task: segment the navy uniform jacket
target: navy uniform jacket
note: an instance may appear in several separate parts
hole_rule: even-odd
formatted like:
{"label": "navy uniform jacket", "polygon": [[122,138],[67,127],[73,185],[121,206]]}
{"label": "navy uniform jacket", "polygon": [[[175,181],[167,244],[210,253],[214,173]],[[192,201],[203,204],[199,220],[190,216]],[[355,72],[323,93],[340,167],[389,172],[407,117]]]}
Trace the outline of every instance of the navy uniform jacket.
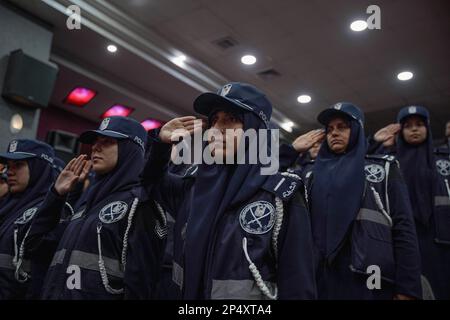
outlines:
{"label": "navy uniform jacket", "polygon": [[[438,173],[434,189],[435,193],[434,204],[434,208],[430,208],[432,212],[429,225],[425,226],[419,222],[415,223],[422,263],[423,299],[450,299],[450,273],[446,270],[450,270],[450,189],[447,185],[450,181],[450,162],[448,149],[444,148],[436,148],[434,151],[434,159]],[[380,143],[373,143],[371,150],[380,149]],[[385,151],[391,154],[395,154],[395,148]]]}
{"label": "navy uniform jacket", "polygon": [[432,295],[426,298],[446,299],[450,299],[450,269],[450,162],[449,151],[445,149],[440,148],[434,150],[434,155],[437,173],[435,189],[433,214],[431,215],[429,227],[416,222],[416,226],[423,263],[423,274],[428,281],[432,291]]}
{"label": "navy uniform jacket", "polygon": [[434,200],[435,209],[434,212],[435,236],[435,242],[438,244],[447,246],[450,251],[450,159],[449,150],[440,148],[435,150],[435,157],[438,180],[436,188],[436,194]]}
{"label": "navy uniform jacket", "polygon": [[[165,217],[159,214],[156,203],[149,200],[138,203],[137,199],[143,199],[142,195],[138,196],[130,193],[128,197],[119,199],[111,195],[86,212],[83,208],[74,213],[69,222],[64,225],[65,229],[62,235],[46,276],[42,295],[42,299],[148,299],[153,297],[163,252],[164,239],[166,234]],[[33,250],[42,246],[42,239],[55,228],[61,228],[60,215],[65,202],[65,197],[59,197],[52,188],[49,192],[40,211],[33,222],[28,238],[29,247]],[[130,213],[136,205],[135,213],[130,218]]]}
{"label": "navy uniform jacket", "polygon": [[29,229],[33,218],[38,210],[42,202],[42,198],[38,198],[30,203],[24,210],[20,211],[14,216],[8,217],[0,227],[0,300],[11,299],[25,299],[31,280],[31,262],[23,254],[24,240]]}
{"label": "navy uniform jacket", "polygon": [[[304,203],[302,181],[297,175],[279,173],[270,177],[261,189],[253,197],[233,208],[228,208],[215,225],[213,242],[209,244],[205,263],[204,290],[203,297],[207,299],[266,299],[269,295],[274,296],[276,291],[278,299],[314,299],[316,295],[312,238],[308,213]],[[189,277],[184,268],[184,249],[185,231],[189,218],[186,214],[196,177],[197,166],[193,166],[187,170],[184,177],[176,177],[164,173],[168,160],[170,145],[154,142],[143,178],[150,184],[159,181],[159,183],[151,185],[154,193],[159,195],[161,203],[173,214],[176,221],[174,231],[174,257],[173,280],[183,292],[185,278]],[[250,269],[257,270],[261,278],[258,285],[255,280],[255,276]],[[263,293],[262,282],[266,287],[268,295]],[[256,217],[262,217],[260,225]],[[250,268],[251,262],[255,265]]]}
{"label": "navy uniform jacket", "polygon": [[[412,211],[407,191],[397,163],[392,156],[374,156],[366,156],[365,165],[365,189],[360,209],[337,254],[327,259],[318,256],[318,290],[320,299],[392,299],[395,294],[401,294],[421,299],[422,295],[420,272],[420,258]],[[381,278],[381,289],[368,290],[367,279],[373,272],[370,266],[379,266]],[[309,191],[314,182],[311,174],[309,182]]]}

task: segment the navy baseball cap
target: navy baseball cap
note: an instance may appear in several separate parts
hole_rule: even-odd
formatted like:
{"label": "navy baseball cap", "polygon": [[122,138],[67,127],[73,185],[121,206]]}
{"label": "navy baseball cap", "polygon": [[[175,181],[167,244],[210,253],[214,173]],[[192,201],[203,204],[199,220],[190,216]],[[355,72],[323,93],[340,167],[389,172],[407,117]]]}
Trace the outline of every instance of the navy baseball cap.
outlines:
{"label": "navy baseball cap", "polygon": [[218,108],[221,108],[247,112],[252,112],[264,121],[268,126],[272,112],[272,103],[267,99],[266,95],[251,85],[243,83],[232,82],[227,84],[226,84],[217,91],[217,93],[204,93],[197,97],[194,102],[194,110],[198,113],[207,116],[209,116],[212,111]]}
{"label": "navy baseball cap", "polygon": [[333,118],[337,116],[342,116],[349,117],[357,121],[361,124],[361,127],[364,127],[364,114],[360,108],[353,104],[348,102],[339,102],[328,108],[324,110],[318,115],[317,120],[325,126],[328,125],[329,121]]}
{"label": "navy baseball cap", "polygon": [[421,106],[409,106],[402,108],[399,112],[397,116],[397,122],[400,123],[406,118],[410,116],[416,115],[425,118],[428,123],[429,123],[429,113],[427,109],[425,107]]}
{"label": "navy baseball cap", "polygon": [[147,140],[147,132],[143,126],[138,122],[131,118],[119,116],[114,116],[103,119],[98,129],[99,130],[90,130],[82,133],[79,139],[82,143],[88,144],[92,144],[98,136],[104,136],[111,137],[117,139],[128,139],[136,143],[144,150]]}
{"label": "navy baseball cap", "polygon": [[10,142],[6,153],[0,153],[0,161],[4,162],[8,160],[23,160],[33,158],[39,158],[43,159],[47,161],[53,165],[55,155],[53,148],[49,145],[43,142],[35,140],[27,139],[17,139]]}

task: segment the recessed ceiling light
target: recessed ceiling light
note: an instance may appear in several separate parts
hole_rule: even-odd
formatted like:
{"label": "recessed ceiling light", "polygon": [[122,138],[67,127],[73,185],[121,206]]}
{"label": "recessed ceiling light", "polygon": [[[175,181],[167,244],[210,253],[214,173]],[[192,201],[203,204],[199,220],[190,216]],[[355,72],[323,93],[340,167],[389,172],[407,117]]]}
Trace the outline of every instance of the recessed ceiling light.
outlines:
{"label": "recessed ceiling light", "polygon": [[245,55],[241,58],[241,62],[246,65],[251,65],[255,64],[257,60],[255,56],[251,55]]}
{"label": "recessed ceiling light", "polygon": [[300,103],[305,104],[310,102],[311,101],[311,97],[308,95],[300,95],[299,97],[298,95],[297,101]]}
{"label": "recessed ceiling light", "polygon": [[357,21],[352,22],[350,26],[351,30],[358,32],[365,30],[367,27],[367,22],[363,20],[355,20]]}
{"label": "recessed ceiling light", "polygon": [[83,87],[77,87],[72,90],[64,100],[64,103],[74,105],[80,107],[82,107],[88,103],[96,96],[97,92],[91,89]]}
{"label": "recessed ceiling light", "polygon": [[141,124],[147,131],[158,128],[162,126],[162,124],[161,122],[154,119],[147,119],[142,122],[141,123]]}
{"label": "recessed ceiling light", "polygon": [[285,130],[288,132],[292,132],[293,130],[294,123],[291,121],[287,121],[283,123],[280,126]]}
{"label": "recessed ceiling light", "polygon": [[108,45],[107,48],[107,50],[111,53],[115,53],[117,50],[117,46],[110,44],[112,45]]}
{"label": "recessed ceiling light", "polygon": [[409,71],[402,71],[404,72],[400,72],[397,76],[398,79],[402,81],[406,81],[412,79],[413,77],[413,73]]}
{"label": "recessed ceiling light", "polygon": [[104,118],[114,116],[119,116],[128,117],[134,110],[135,109],[126,106],[120,105],[115,105],[111,107],[105,112],[101,115],[101,118]]}
{"label": "recessed ceiling light", "polygon": [[181,55],[177,56],[171,59],[173,63],[177,65],[178,66],[182,67],[187,59],[188,58],[184,55]]}

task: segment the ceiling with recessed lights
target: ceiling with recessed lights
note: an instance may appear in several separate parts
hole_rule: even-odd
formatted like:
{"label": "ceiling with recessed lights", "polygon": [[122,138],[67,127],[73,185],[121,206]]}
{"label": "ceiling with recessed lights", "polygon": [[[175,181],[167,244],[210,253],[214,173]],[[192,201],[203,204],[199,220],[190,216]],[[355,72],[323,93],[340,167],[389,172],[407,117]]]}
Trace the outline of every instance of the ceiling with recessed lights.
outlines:
{"label": "ceiling with recessed lights", "polygon": [[[450,117],[450,35],[449,2],[445,0],[385,0],[376,2],[381,11],[381,30],[353,31],[350,27],[353,22],[368,19],[367,8],[373,1],[355,0],[281,0],[163,0],[108,0],[45,0],[41,1],[9,0],[51,25],[54,31],[51,60],[60,65],[60,72],[52,100],[53,105],[98,122],[107,109],[117,104],[134,108],[131,116],[141,121],[148,118],[165,121],[174,116],[192,114],[192,102],[201,92],[212,91],[229,80],[250,83],[265,91],[275,106],[274,122],[285,130],[285,136],[290,138],[289,129],[294,135],[319,126],[315,119],[321,110],[339,101],[350,101],[361,107],[366,113],[368,133],[392,121],[400,107],[411,104],[422,104],[430,109],[435,136],[442,136],[444,124]],[[63,103],[68,93],[77,86],[91,88],[100,93],[82,109]],[[72,4],[80,5],[82,15],[82,29],[69,31],[66,27],[65,9]],[[402,72],[411,72],[412,79],[401,81]]]}

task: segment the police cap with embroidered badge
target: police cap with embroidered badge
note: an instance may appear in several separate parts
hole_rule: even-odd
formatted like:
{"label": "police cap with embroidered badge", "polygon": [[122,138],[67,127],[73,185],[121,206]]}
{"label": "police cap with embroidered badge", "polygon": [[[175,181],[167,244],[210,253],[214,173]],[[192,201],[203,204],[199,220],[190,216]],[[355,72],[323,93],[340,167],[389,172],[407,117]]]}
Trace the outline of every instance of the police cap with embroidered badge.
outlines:
{"label": "police cap with embroidered badge", "polygon": [[147,133],[144,127],[140,123],[135,120],[131,118],[119,116],[114,116],[103,119],[97,130],[90,130],[85,132],[81,134],[80,139],[81,142],[87,144],[93,144],[95,140],[98,136],[102,136],[111,137],[117,139],[129,139],[137,144],[144,150],[147,140]]}
{"label": "police cap with embroidered badge", "polygon": [[247,112],[252,112],[264,121],[268,126],[272,112],[272,103],[267,99],[266,95],[251,85],[243,83],[231,82],[220,88],[217,93],[204,93],[197,97],[194,102],[194,110],[200,114],[207,116],[215,109],[220,108],[228,109]]}
{"label": "police cap with embroidered badge", "polygon": [[400,123],[404,121],[407,117],[415,115],[424,118],[429,124],[429,113],[427,109],[425,107],[421,106],[408,106],[403,108],[399,111],[399,112],[397,116],[397,122]]}
{"label": "police cap with embroidered badge", "polygon": [[317,118],[320,123],[326,126],[333,117],[340,116],[349,117],[359,122],[363,128],[364,118],[364,114],[358,107],[351,103],[347,102],[339,102],[321,112]]}
{"label": "police cap with embroidered badge", "polygon": [[0,161],[5,162],[8,160],[22,160],[34,158],[40,158],[45,160],[52,164],[54,160],[54,152],[53,148],[49,145],[43,142],[35,140],[29,139],[17,139],[10,142],[6,153],[0,153]]}

